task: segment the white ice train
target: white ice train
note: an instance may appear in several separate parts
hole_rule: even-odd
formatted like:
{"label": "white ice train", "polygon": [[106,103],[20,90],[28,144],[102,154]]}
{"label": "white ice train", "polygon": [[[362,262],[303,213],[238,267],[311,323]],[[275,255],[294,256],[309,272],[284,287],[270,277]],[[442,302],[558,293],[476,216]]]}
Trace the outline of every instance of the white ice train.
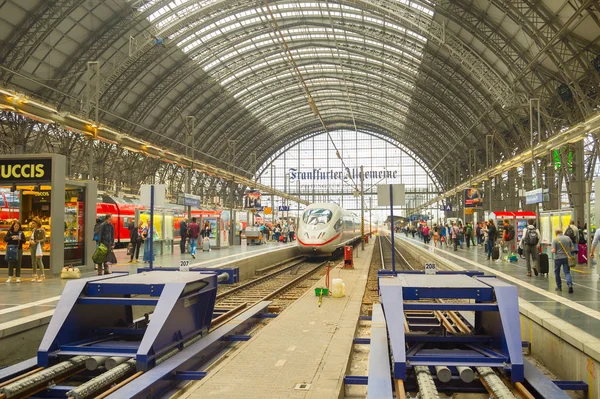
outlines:
{"label": "white ice train", "polygon": [[[306,208],[299,221],[297,232],[298,245],[302,253],[315,256],[327,256],[332,254],[335,250],[356,240],[360,239],[361,230],[360,219],[359,217],[335,204],[329,203],[316,203],[310,205]],[[365,224],[365,232],[368,228],[368,221]]]}

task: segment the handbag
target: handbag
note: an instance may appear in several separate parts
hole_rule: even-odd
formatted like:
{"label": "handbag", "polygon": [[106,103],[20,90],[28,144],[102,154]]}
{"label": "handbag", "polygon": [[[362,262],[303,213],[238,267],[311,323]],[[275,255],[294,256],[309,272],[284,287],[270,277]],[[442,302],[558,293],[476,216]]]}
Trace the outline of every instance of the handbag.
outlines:
{"label": "handbag", "polygon": [[113,251],[109,251],[106,257],[105,263],[114,265],[117,264],[117,261],[115,253]]}
{"label": "handbag", "polygon": [[129,243],[127,249],[127,255],[129,256],[133,254],[133,244],[131,243]]}
{"label": "handbag", "polygon": [[108,248],[102,243],[100,243],[92,256],[92,259],[95,264],[101,264],[105,262],[106,257],[108,253]]}
{"label": "handbag", "polygon": [[60,277],[62,279],[77,279],[81,278],[81,274],[80,269],[76,267],[74,268],[71,266],[66,266],[61,270]]}
{"label": "handbag", "polygon": [[38,258],[42,258],[43,256],[43,251],[41,245],[41,243],[37,243],[36,252],[36,257]]}
{"label": "handbag", "polygon": [[18,249],[19,251],[18,245],[7,245],[6,250],[5,261],[10,262],[14,262],[18,261]]}

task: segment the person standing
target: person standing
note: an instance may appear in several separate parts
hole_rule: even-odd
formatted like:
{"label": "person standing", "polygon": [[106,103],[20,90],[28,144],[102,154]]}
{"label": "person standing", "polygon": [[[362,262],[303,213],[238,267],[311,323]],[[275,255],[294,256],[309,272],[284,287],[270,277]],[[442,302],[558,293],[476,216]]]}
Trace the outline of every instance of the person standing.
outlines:
{"label": "person standing", "polygon": [[511,242],[514,238],[514,230],[512,226],[506,218],[503,222],[503,234],[500,247],[500,256],[498,260],[500,262],[503,258],[503,254],[507,252],[507,258],[511,248]]}
{"label": "person standing", "polygon": [[[13,270],[15,270],[16,278],[16,283],[21,283],[20,279],[22,256],[22,249],[23,245],[26,241],[25,235],[22,230],[21,223],[18,221],[14,221],[11,226],[4,239],[7,245],[16,246],[16,260],[8,261],[8,278],[5,282],[10,283],[12,280]],[[4,256],[8,256],[8,253]]]}
{"label": "person standing", "polygon": [[[99,242],[100,244],[104,244],[108,249],[108,253],[114,249],[114,227],[112,224],[112,215],[107,213],[105,220],[100,227]],[[109,267],[106,262],[100,264],[98,270],[98,275],[110,274]]]}
{"label": "person standing", "polygon": [[457,251],[457,249],[459,242],[459,236],[460,232],[459,228],[456,224],[456,222],[452,222],[451,234],[454,250],[455,251]]}
{"label": "person standing", "polygon": [[200,227],[197,221],[197,217],[192,217],[192,220],[188,227],[187,233],[188,239],[189,237],[190,255],[195,259],[196,257],[196,251],[198,242],[198,238],[200,233]]}
{"label": "person standing", "polygon": [[573,250],[573,244],[570,238],[564,234],[560,228],[555,231],[556,236],[552,242],[552,252],[554,255],[554,269],[556,284],[556,291],[562,291],[562,282],[560,274],[561,267],[563,269],[568,288],[568,293],[573,293],[573,286],[572,277],[570,271],[569,262],[570,254]]}
{"label": "person standing", "polygon": [[295,228],[293,222],[290,222],[289,225],[289,229],[288,233],[289,241],[290,242],[294,241]]}
{"label": "person standing", "polygon": [[180,250],[181,254],[185,254],[187,235],[188,224],[186,218],[185,218],[180,221],[180,226],[179,228],[181,240],[180,241]]}
{"label": "person standing", "polygon": [[[46,238],[46,234],[39,219],[36,218],[32,221],[33,227],[32,233],[30,239],[30,252],[32,265],[32,269],[33,277],[32,282],[41,282],[45,280],[45,274],[42,256],[38,256],[37,248],[39,243],[41,249]],[[41,273],[38,276],[38,268]]]}
{"label": "person standing", "polygon": [[527,272],[526,276],[530,277],[532,269],[531,261],[533,261],[533,271],[536,277],[539,275],[537,266],[539,261],[538,252],[538,248],[541,240],[540,239],[541,236],[539,230],[535,226],[535,219],[530,219],[527,226],[523,229],[520,247],[523,248],[523,255],[526,260]]}
{"label": "person standing", "polygon": [[[472,240],[473,229],[472,226],[471,222],[469,222],[466,224],[465,231],[465,236],[466,244],[467,248],[470,248]],[[474,242],[473,245],[475,245]]]}
{"label": "person standing", "polygon": [[140,248],[143,242],[142,234],[143,232],[143,222],[139,220],[138,227],[133,227],[130,231],[130,240],[132,247],[129,263],[133,263],[134,257],[135,257],[137,263],[139,260],[139,254]]}
{"label": "person standing", "polygon": [[494,248],[498,233],[498,231],[493,219],[489,219],[488,224],[488,232],[487,253],[487,260],[490,260],[492,257],[493,248]]}
{"label": "person standing", "polygon": [[211,226],[209,221],[205,221],[204,225],[201,232],[202,244],[203,246],[204,242],[205,241],[209,240],[209,252],[210,250],[210,238],[212,231]]}

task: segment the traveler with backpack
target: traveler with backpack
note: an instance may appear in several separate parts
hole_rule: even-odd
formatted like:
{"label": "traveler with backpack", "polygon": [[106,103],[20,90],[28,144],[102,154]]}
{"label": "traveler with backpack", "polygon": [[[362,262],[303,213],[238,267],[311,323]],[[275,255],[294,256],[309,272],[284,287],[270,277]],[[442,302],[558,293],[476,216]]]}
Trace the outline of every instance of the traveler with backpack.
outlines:
{"label": "traveler with backpack", "polygon": [[538,274],[538,267],[539,261],[538,252],[538,248],[540,244],[540,238],[541,236],[539,230],[535,226],[535,219],[530,219],[527,226],[523,230],[520,246],[523,250],[523,256],[526,258],[527,274],[530,278],[532,269],[531,260],[533,260],[533,271],[536,277]]}
{"label": "traveler with backpack", "polygon": [[[573,244],[574,249],[571,253],[571,255],[577,255],[578,251],[578,246],[580,233],[578,228],[573,220],[571,220],[569,225],[565,231],[564,235],[570,238]],[[575,256],[571,259],[576,260]],[[575,264],[576,266],[576,261]]]}
{"label": "traveler with backpack", "polygon": [[[471,222],[468,222],[464,230],[466,244],[467,248],[470,248],[470,245],[472,241],[473,230]],[[475,245],[474,243],[473,241],[473,245]]]}
{"label": "traveler with backpack", "polygon": [[[112,252],[115,246],[114,241],[115,235],[114,226],[112,223],[112,214],[107,214],[104,221],[100,226],[99,239],[99,244],[104,244],[108,250],[109,253]],[[108,263],[105,260],[105,262],[98,264],[98,275],[111,274]]]}

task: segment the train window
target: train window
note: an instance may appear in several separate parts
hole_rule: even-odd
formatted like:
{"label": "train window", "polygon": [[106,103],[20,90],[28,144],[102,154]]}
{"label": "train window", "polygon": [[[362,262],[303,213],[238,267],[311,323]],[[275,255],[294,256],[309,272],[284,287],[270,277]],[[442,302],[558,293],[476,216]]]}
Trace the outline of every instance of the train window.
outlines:
{"label": "train window", "polygon": [[310,209],[305,211],[303,215],[303,222],[308,225],[315,225],[324,224],[328,223],[331,219],[333,215],[331,211],[327,209]]}
{"label": "train window", "polygon": [[338,231],[342,228],[343,224],[343,218],[341,218],[335,223],[334,227],[334,229],[336,232]]}

